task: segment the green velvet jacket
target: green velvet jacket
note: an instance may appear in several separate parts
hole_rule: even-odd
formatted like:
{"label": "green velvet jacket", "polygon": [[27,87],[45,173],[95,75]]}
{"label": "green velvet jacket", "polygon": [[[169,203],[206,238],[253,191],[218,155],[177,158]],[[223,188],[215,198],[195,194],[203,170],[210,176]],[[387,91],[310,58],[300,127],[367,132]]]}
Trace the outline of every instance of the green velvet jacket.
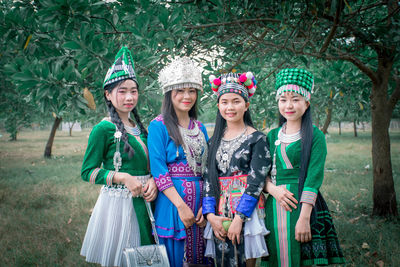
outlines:
{"label": "green velvet jacket", "polygon": [[[91,183],[112,185],[112,180],[114,173],[113,157],[116,150],[116,142],[114,142],[114,135],[117,127],[112,123],[105,119],[93,127],[89,137],[88,144],[82,165],[81,174],[82,179]],[[148,163],[146,154],[141,145],[134,136],[128,134],[129,142],[135,152],[133,158],[129,159],[127,153],[123,152],[124,143],[121,139],[120,148],[122,160],[122,165],[119,172],[125,172],[135,176],[140,176],[149,174],[147,166]],[[142,133],[140,137],[144,144],[147,144],[147,140]]]}

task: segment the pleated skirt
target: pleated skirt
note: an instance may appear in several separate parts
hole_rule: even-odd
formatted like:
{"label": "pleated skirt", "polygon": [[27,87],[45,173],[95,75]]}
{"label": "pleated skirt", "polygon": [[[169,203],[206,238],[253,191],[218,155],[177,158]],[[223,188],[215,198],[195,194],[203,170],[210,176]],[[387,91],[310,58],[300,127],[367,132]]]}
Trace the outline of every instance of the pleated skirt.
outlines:
{"label": "pleated skirt", "polygon": [[101,190],[89,221],[80,254],[86,257],[87,262],[97,263],[103,266],[124,266],[122,260],[122,253],[124,248],[129,247],[135,247],[140,245],[140,231],[134,207],[132,201],[132,197],[128,189],[124,189],[112,187],[103,186]]}

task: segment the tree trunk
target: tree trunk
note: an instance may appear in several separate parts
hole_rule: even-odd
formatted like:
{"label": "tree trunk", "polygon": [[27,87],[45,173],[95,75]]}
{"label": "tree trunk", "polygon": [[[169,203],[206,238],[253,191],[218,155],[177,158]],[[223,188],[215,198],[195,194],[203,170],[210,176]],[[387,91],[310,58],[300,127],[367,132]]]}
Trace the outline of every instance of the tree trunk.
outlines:
{"label": "tree trunk", "polygon": [[354,136],[354,137],[358,137],[357,130],[357,126],[356,119],[354,119],[353,122]]}
{"label": "tree trunk", "polygon": [[391,160],[390,143],[389,128],[392,110],[389,110],[387,101],[388,93],[388,83],[392,65],[390,61],[380,58],[379,63],[377,77],[378,77],[377,81],[373,84],[371,96],[372,150],[373,178],[373,215],[384,216],[397,216],[398,214],[396,196],[394,185]]}
{"label": "tree trunk", "polygon": [[56,117],[53,124],[48,141],[47,142],[44,153],[44,157],[50,158],[51,157],[52,147],[54,140],[57,128],[58,128],[62,120],[62,118],[60,117]]}
{"label": "tree trunk", "polygon": [[338,122],[339,131],[339,135],[341,135],[341,121]]}
{"label": "tree trunk", "polygon": [[10,135],[10,141],[17,141],[17,132],[16,131],[12,133]]}
{"label": "tree trunk", "polygon": [[75,123],[76,122],[71,122],[73,123],[68,123],[69,127],[69,136],[72,137],[72,130]]}
{"label": "tree trunk", "polygon": [[329,101],[327,113],[327,117],[323,126],[322,131],[325,134],[329,133],[328,132],[328,130],[327,132],[329,126],[331,122],[332,114],[332,110],[333,102],[331,98]]}

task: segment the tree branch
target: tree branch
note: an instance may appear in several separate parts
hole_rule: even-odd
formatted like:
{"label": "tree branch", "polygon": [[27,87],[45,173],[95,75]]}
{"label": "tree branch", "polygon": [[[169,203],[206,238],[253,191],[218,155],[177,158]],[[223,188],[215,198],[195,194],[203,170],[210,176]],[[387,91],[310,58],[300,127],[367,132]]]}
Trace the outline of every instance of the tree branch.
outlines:
{"label": "tree branch", "polygon": [[159,3],[166,4],[188,4],[193,3],[196,1],[194,0],[188,0],[186,1],[181,1],[183,2],[177,1],[162,1]]}
{"label": "tree branch", "polygon": [[367,11],[366,10],[374,8],[378,6],[384,5],[383,1],[379,2],[377,2],[369,5],[365,7],[362,7],[362,4],[358,10],[346,15],[345,16],[345,17],[349,17],[346,21],[346,22],[363,11]]}
{"label": "tree branch", "polygon": [[[231,65],[230,71],[237,66],[243,62],[254,50],[257,46],[258,42],[257,42],[251,46],[245,49],[240,57],[237,61],[232,67]],[[256,37],[256,40],[260,40],[264,39],[264,38],[269,30],[268,28],[258,37]]]}
{"label": "tree branch", "polygon": [[[378,80],[376,73],[370,68],[366,66],[366,65],[356,58],[352,56],[343,54],[344,55],[339,55],[339,59],[345,60],[351,62],[369,77],[373,83],[376,83]],[[328,56],[326,59],[331,60]],[[337,59],[336,57],[335,59]]]}
{"label": "tree branch", "polygon": [[95,32],[95,34],[102,34],[106,35],[121,34],[132,34],[132,32],[128,31],[115,31],[113,32]]}
{"label": "tree branch", "polygon": [[336,32],[338,25],[339,19],[342,9],[342,1],[338,1],[337,4],[336,12],[334,20],[333,25],[319,52],[320,54],[324,53],[327,49]]}
{"label": "tree branch", "polygon": [[269,18],[258,18],[254,19],[250,19],[240,20],[228,22],[215,23],[199,25],[185,25],[186,28],[191,29],[200,29],[212,27],[230,25],[234,25],[244,23],[266,22],[281,23],[281,20]]}
{"label": "tree branch", "polygon": [[290,47],[291,46],[280,46],[270,42],[263,42],[267,45],[280,49],[286,50],[293,53],[293,54],[310,56],[316,58],[328,60],[345,60],[351,62],[370,78],[373,83],[375,83],[379,80],[375,72],[358,59],[356,57],[346,54],[342,53],[338,51],[340,53],[336,56],[330,55],[322,55],[319,53],[312,53],[296,50],[294,46]]}
{"label": "tree branch", "polygon": [[279,64],[271,71],[263,78],[258,81],[258,83],[260,83],[268,78],[275,72],[283,66],[287,61],[286,60],[284,61]]}
{"label": "tree branch", "polygon": [[119,31],[117,29],[109,19],[95,16],[90,16],[90,18],[97,19],[105,20],[105,21],[109,23],[116,33],[117,32]]}

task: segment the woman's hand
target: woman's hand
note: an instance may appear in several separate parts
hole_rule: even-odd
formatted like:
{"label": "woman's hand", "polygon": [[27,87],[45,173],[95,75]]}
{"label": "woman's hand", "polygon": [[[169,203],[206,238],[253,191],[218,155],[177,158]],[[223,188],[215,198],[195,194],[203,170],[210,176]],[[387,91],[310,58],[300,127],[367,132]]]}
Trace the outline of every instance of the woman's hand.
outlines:
{"label": "woman's hand", "polygon": [[154,201],[153,200],[157,197],[158,191],[157,187],[153,178],[150,178],[146,183],[142,190],[143,196],[144,199],[148,202]]}
{"label": "woman's hand", "polygon": [[179,216],[181,220],[184,224],[186,228],[188,228],[192,226],[196,221],[196,219],[194,216],[193,212],[186,203],[182,202],[177,208]]}
{"label": "woman's hand", "polygon": [[142,185],[140,181],[139,181],[133,176],[127,173],[123,172],[116,172],[113,178],[113,182],[118,183],[123,183],[128,189],[132,194],[133,197],[136,197],[141,195],[142,191]]}
{"label": "woman's hand", "polygon": [[295,239],[301,243],[310,241],[312,238],[310,223],[310,219],[312,210],[313,209],[313,205],[303,202],[299,217],[296,224],[295,229]]}
{"label": "woman's hand", "polygon": [[267,190],[286,211],[292,211],[292,208],[296,209],[297,208],[296,204],[299,202],[295,199],[294,194],[285,188],[281,186],[277,186],[269,182],[267,186]]}
{"label": "woman's hand", "polygon": [[241,218],[237,215],[236,214],[228,230],[228,235],[227,233],[228,238],[232,241],[233,244],[240,244],[240,236],[242,228],[243,222]]}
{"label": "woman's hand", "polygon": [[296,224],[295,229],[295,239],[300,242],[303,243],[311,241],[312,238],[310,224],[310,219],[308,218],[309,219],[300,216]]}
{"label": "woman's hand", "polygon": [[225,241],[225,236],[226,238],[227,233],[224,228],[222,224],[223,221],[231,220],[230,219],[226,217],[216,216],[216,215],[212,213],[208,213],[210,214],[207,214],[207,219],[210,223],[214,233],[215,237],[222,241]]}
{"label": "woman's hand", "polygon": [[196,219],[196,225],[202,228],[205,227],[207,222],[206,221],[202,213],[202,208],[201,206],[197,214]]}

